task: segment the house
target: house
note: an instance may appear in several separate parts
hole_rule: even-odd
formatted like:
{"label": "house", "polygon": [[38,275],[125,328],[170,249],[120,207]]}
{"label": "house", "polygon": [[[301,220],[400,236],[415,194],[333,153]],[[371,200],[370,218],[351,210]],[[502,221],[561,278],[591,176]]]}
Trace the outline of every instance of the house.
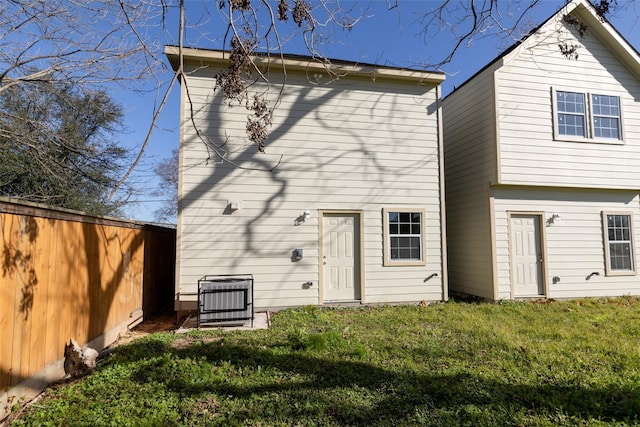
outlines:
{"label": "house", "polygon": [[[187,48],[183,52],[186,74],[182,82],[177,270],[175,308],[180,312],[195,309],[200,278],[211,275],[251,274],[253,278],[253,301],[256,309],[343,303],[403,303],[447,299],[443,195],[444,186],[440,100],[440,83],[445,79],[442,73],[342,62],[320,63],[308,57],[253,58],[269,82],[259,78],[250,85],[250,93],[267,94],[272,104],[277,103],[264,154],[247,138],[247,110],[244,105],[230,104],[216,88],[216,75],[228,67],[228,52]],[[178,47],[168,46],[165,51],[174,69],[179,65]],[[207,141],[223,145],[224,161],[212,154]]]}
{"label": "house", "polygon": [[443,101],[450,290],[492,300],[537,297],[556,298],[640,294],[640,278],[638,274],[638,234],[640,226],[640,56],[587,0],[574,0],[446,97]]}

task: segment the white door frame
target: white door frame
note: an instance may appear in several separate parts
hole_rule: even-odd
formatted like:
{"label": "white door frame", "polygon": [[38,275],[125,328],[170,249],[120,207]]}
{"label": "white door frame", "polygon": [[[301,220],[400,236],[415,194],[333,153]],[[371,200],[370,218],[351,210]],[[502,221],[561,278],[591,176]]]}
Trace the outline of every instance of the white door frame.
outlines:
{"label": "white door frame", "polygon": [[539,297],[547,298],[549,294],[548,291],[548,283],[547,279],[548,275],[547,268],[547,258],[545,226],[546,226],[545,217],[545,213],[538,211],[507,211],[507,217],[508,249],[509,257],[510,287],[511,299],[518,298],[515,294],[513,259],[513,246],[511,229],[512,225],[512,216],[532,216],[537,217],[539,234],[537,237],[539,239],[541,256],[541,265],[540,272],[541,276],[539,280],[541,280],[542,293]]}
{"label": "white door frame", "polygon": [[323,227],[325,214],[343,214],[356,215],[358,220],[359,240],[353,243],[359,245],[359,258],[353,262],[359,262],[358,277],[355,278],[357,282],[353,285],[359,287],[360,300],[361,304],[365,302],[364,281],[364,230],[363,211],[359,210],[319,210],[318,233],[319,255],[318,259],[319,265],[319,305],[324,305],[325,289],[324,264],[323,265],[324,249],[324,244],[323,240],[324,232]]}

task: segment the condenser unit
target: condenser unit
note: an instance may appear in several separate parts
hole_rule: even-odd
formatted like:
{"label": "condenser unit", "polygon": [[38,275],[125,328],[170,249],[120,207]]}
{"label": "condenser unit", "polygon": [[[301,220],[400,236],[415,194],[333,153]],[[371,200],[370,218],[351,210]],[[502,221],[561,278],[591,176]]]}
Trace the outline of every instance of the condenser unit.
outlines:
{"label": "condenser unit", "polygon": [[198,281],[198,308],[197,325],[212,323],[239,323],[249,320],[253,323],[253,275],[207,275]]}

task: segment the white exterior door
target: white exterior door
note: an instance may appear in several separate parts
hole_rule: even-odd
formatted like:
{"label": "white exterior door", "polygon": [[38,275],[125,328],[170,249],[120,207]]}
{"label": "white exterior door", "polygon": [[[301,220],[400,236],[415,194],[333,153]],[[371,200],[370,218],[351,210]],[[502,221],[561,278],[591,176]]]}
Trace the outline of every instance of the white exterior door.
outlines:
{"label": "white exterior door", "polygon": [[325,302],[338,301],[351,301],[360,299],[360,235],[359,215],[355,213],[323,214],[323,229],[322,240],[323,256],[322,260],[323,276],[323,298]]}
{"label": "white exterior door", "polygon": [[540,217],[537,215],[511,215],[511,232],[510,241],[513,288],[515,297],[534,297],[543,295],[542,270],[542,252],[540,226]]}

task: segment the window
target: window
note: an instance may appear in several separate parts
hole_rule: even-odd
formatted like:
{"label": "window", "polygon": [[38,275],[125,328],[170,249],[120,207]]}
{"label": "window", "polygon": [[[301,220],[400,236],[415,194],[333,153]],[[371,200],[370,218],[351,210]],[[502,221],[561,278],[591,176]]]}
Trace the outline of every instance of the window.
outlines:
{"label": "window", "polygon": [[406,209],[390,208],[383,210],[384,224],[384,243],[385,248],[384,261],[384,265],[425,265],[424,248],[424,227],[425,215],[424,210],[416,209]]}
{"label": "window", "polygon": [[611,138],[620,139],[620,115],[619,98],[615,96],[597,95],[592,95],[593,122],[594,136],[597,138]]}
{"label": "window", "polygon": [[635,274],[635,266],[633,244],[633,235],[632,218],[631,214],[625,213],[611,213],[603,212],[606,264],[606,271],[608,275],[623,274]]}
{"label": "window", "polygon": [[566,135],[586,137],[586,111],[585,98],[584,94],[558,91],[556,100],[558,113],[558,130],[560,135]]}
{"label": "window", "polygon": [[613,140],[618,141],[622,140],[622,126],[620,100],[618,96],[591,94],[558,90],[554,92],[554,104],[556,112],[556,138],[561,139],[573,138],[599,140]]}

